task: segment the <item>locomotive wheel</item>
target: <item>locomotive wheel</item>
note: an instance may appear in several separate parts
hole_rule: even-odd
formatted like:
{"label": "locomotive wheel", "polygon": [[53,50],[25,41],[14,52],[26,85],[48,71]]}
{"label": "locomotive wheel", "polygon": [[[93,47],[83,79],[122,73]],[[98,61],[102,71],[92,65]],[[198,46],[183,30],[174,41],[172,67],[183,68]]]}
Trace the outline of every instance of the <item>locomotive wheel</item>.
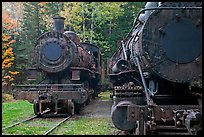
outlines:
{"label": "locomotive wheel", "polygon": [[90,102],[90,92],[89,85],[88,81],[86,81],[84,82],[85,88],[85,89],[87,92],[87,98],[85,103],[84,106],[89,104]]}
{"label": "locomotive wheel", "polygon": [[88,94],[88,98],[86,102],[87,106],[91,101],[91,96],[89,91]]}
{"label": "locomotive wheel", "polygon": [[74,99],[74,102],[79,105],[82,106],[84,106],[88,98],[88,91],[86,90],[82,91],[84,92],[83,95],[84,96],[80,99]]}
{"label": "locomotive wheel", "polygon": [[40,116],[41,115],[39,109],[39,103],[35,98],[34,102],[34,106],[33,104],[34,108],[34,114]]}
{"label": "locomotive wheel", "polygon": [[73,104],[72,100],[67,100],[67,111],[69,115],[73,115],[74,113],[74,102]]}

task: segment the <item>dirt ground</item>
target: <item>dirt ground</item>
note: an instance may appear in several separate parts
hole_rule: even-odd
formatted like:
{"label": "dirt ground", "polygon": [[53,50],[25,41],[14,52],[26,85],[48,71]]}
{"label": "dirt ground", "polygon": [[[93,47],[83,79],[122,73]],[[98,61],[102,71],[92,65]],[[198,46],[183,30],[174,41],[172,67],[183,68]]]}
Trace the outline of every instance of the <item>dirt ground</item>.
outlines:
{"label": "dirt ground", "polygon": [[[94,100],[93,100],[86,106],[84,108],[81,112],[80,110],[80,117],[84,117],[97,118],[106,118],[110,119],[110,122],[111,120],[111,109],[113,102],[112,100],[101,100],[101,98],[99,97]],[[110,135],[125,135],[122,132],[115,128],[112,122],[111,121],[110,124],[110,131],[111,129]]]}
{"label": "dirt ground", "polygon": [[93,100],[86,106],[84,108],[80,113],[81,116],[84,117],[91,117],[95,118],[93,117],[100,118],[111,118],[111,107],[113,103],[113,101],[111,100],[101,100],[99,96],[98,98],[97,98]]}

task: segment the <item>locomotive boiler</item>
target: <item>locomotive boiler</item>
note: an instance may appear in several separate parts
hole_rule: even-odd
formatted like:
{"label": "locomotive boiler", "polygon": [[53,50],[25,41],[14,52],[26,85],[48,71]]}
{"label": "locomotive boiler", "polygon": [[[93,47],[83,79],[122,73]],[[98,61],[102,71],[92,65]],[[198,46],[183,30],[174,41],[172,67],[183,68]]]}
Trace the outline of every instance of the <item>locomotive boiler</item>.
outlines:
{"label": "locomotive boiler", "polygon": [[112,121],[115,127],[130,134],[140,134],[144,135],[149,134],[201,134],[202,130],[202,2],[147,2],[144,9],[141,10],[135,20],[132,28],[127,37],[117,45],[118,49],[117,50],[109,61],[108,72],[109,78],[113,86],[113,91],[112,96],[115,103],[112,105],[111,114]]}
{"label": "locomotive boiler", "polygon": [[34,49],[34,53],[35,69],[31,69],[37,71],[43,74],[44,78],[39,84],[17,85],[14,94],[15,98],[19,99],[26,99],[30,102],[34,104],[34,111],[36,115],[41,115],[44,111],[48,109],[55,114],[65,113],[66,114],[73,114],[79,110],[91,101],[91,99],[98,95],[100,93],[101,81],[101,68],[100,49],[93,44],[87,43],[82,43],[79,38],[74,32],[70,31],[64,31],[64,17],[57,16],[52,19],[54,19],[54,27],[53,31],[46,32],[39,37],[37,41]]}

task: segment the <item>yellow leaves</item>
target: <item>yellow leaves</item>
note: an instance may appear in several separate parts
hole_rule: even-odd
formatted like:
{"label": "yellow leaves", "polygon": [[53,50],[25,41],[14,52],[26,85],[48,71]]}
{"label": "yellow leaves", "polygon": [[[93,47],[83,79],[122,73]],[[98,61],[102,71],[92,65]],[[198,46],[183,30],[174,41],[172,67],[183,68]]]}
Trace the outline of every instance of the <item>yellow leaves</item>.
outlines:
{"label": "yellow leaves", "polygon": [[2,22],[5,23],[10,22],[9,15],[7,13],[3,12],[2,15]]}
{"label": "yellow leaves", "polygon": [[8,40],[12,37],[4,33],[2,33],[2,41],[5,42],[10,41]]}
{"label": "yellow leaves", "polygon": [[16,42],[16,40],[12,40],[7,44],[12,44],[12,43]]}
{"label": "yellow leaves", "polygon": [[9,71],[9,70],[13,64],[14,58],[13,47],[12,49],[11,45],[16,42],[16,40],[12,39],[11,35],[13,34],[17,34],[18,33],[14,33],[14,30],[17,26],[17,22],[9,18],[9,15],[5,12],[3,12],[2,15],[2,82],[7,84],[12,82],[13,80],[14,82],[14,75],[18,74],[20,72],[13,71]]}
{"label": "yellow leaves", "polygon": [[13,75],[19,74],[19,72],[15,71],[9,71],[10,74]]}
{"label": "yellow leaves", "polygon": [[5,79],[10,79],[12,77],[8,75],[3,77]]}
{"label": "yellow leaves", "polygon": [[12,33],[15,35],[19,35],[19,33],[17,32]]}
{"label": "yellow leaves", "polygon": [[75,31],[75,32],[79,32],[81,31],[82,15],[81,17],[82,6],[81,8],[82,4],[81,2],[68,2],[64,4],[64,10],[60,12],[60,15],[66,18],[65,21],[65,25],[72,26]]}
{"label": "yellow leaves", "polygon": [[10,19],[8,13],[4,12],[2,14],[2,28],[3,26],[2,30],[5,30],[3,31],[8,30],[9,31],[15,29],[17,26],[17,21]]}
{"label": "yellow leaves", "polygon": [[14,40],[10,38],[12,37],[8,34],[6,33],[11,33],[9,32],[17,26],[17,25],[15,21],[11,20],[6,12],[3,12],[2,15],[2,24],[3,24],[2,26],[4,31],[2,33],[2,69],[10,68],[13,64],[14,56],[13,50],[11,46],[10,45],[17,41]]}
{"label": "yellow leaves", "polygon": [[49,2],[39,2],[38,5],[43,6],[47,4]]}
{"label": "yellow leaves", "polygon": [[[10,47],[9,47],[5,50],[1,50],[3,51],[2,54],[2,58],[4,62],[4,58],[6,63],[7,61],[14,60],[13,49]],[[6,61],[6,59],[7,59],[7,60]],[[10,60],[9,60],[9,59],[10,59]]]}
{"label": "yellow leaves", "polygon": [[[4,76],[2,80],[4,84],[5,82],[7,85],[9,81],[10,84],[10,82],[14,81],[14,76],[20,73],[16,71],[9,71],[9,74],[5,75],[7,76]],[[15,83],[11,83],[11,86],[15,85],[13,84]]]}
{"label": "yellow leaves", "polygon": [[9,81],[13,81],[14,79],[15,78],[10,78]]}

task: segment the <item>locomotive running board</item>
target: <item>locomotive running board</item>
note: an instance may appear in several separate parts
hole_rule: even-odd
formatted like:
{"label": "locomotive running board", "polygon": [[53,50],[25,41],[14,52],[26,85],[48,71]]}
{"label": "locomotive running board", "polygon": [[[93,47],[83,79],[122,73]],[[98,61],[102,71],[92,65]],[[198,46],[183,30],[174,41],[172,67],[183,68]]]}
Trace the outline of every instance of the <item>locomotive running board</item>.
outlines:
{"label": "locomotive running board", "polygon": [[[83,97],[85,91],[84,89],[84,85],[82,84],[29,84],[27,85],[17,85],[13,90],[13,95],[15,99],[23,99],[27,100],[31,103],[33,103],[34,99],[41,95],[48,95],[48,97],[51,97],[54,99],[57,97],[57,99],[79,99]],[[49,102],[49,98],[47,99]]]}

